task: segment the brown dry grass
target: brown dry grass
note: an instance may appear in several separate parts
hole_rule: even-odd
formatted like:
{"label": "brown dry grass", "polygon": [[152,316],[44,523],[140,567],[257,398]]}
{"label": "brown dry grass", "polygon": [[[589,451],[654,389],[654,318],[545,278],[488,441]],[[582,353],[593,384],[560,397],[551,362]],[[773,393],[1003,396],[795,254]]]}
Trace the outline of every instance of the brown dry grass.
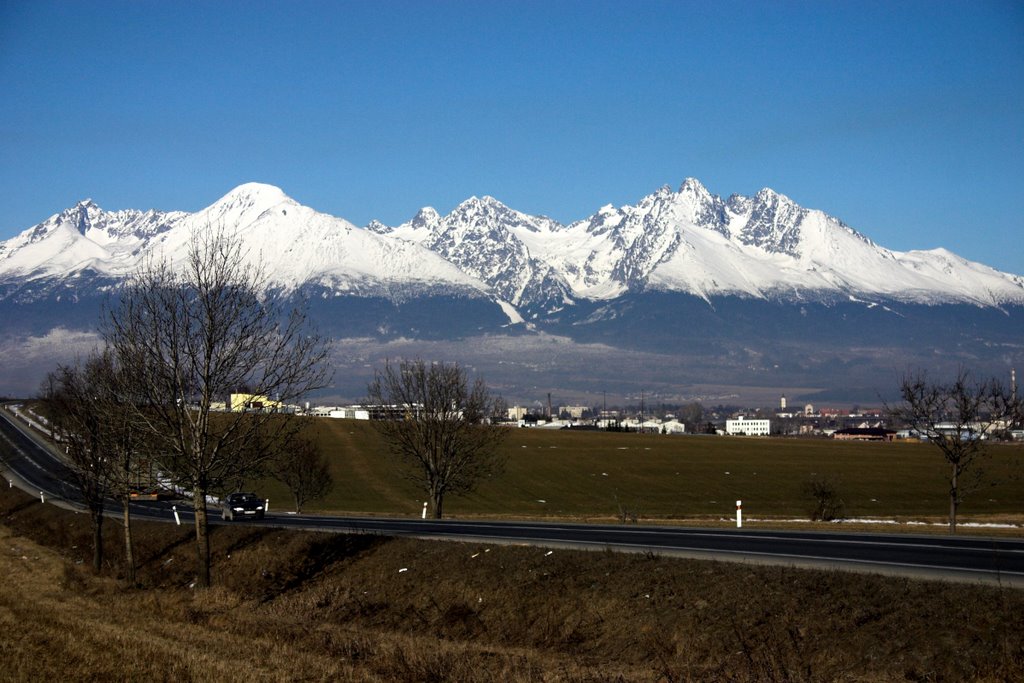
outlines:
{"label": "brown dry grass", "polygon": [[93,577],[81,559],[89,557],[87,519],[4,488],[0,500],[0,679],[18,681],[54,679],[70,680],[635,681],[833,681],[948,680],[1007,681],[1024,679],[1024,591],[841,573],[680,560],[645,556],[273,531],[244,526],[218,527],[213,532],[215,588],[200,592],[190,589],[193,552],[187,527],[138,523],[138,537],[144,560],[136,588],[120,583],[117,535],[112,532],[105,574]]}

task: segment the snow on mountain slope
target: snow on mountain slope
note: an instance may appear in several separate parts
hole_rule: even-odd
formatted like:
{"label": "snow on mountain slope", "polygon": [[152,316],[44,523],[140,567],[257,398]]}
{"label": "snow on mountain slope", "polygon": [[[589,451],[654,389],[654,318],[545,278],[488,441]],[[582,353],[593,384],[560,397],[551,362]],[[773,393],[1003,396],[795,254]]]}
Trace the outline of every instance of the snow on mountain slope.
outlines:
{"label": "snow on mountain slope", "polygon": [[907,255],[882,248],[850,227],[820,211],[802,208],[784,196],[766,188],[751,198],[735,195],[725,202],[690,177],[675,193],[666,186],[632,206],[604,207],[589,219],[555,231],[547,249],[534,251],[563,274],[577,297],[610,300],[626,291],[647,288],[685,292],[706,298],[732,294],[765,298],[811,298],[826,295],[859,295],[923,302],[953,301],[987,305],[1024,302],[1024,278],[1000,272],[945,252],[911,252]]}
{"label": "snow on mountain slope", "polygon": [[[683,290],[704,296],[734,293],[760,297],[806,297],[825,292],[930,303],[954,301],[986,305],[1024,302],[1024,279],[967,261],[944,250],[903,254],[881,247],[843,223],[820,211],[801,208],[784,196],[764,189],[753,198],[734,196],[726,203],[725,230],[709,221],[702,225],[684,219],[676,223],[683,245],[650,271],[650,286],[660,289]],[[685,185],[675,197],[664,201],[689,204]],[[715,215],[718,211],[704,211],[703,216]],[[728,235],[728,243],[722,242],[722,234]],[[677,210],[675,216],[688,213],[684,210]]]}
{"label": "snow on mountain slope", "polygon": [[24,282],[70,276],[88,271],[101,276],[120,278],[132,273],[148,256],[167,257],[173,264],[184,259],[193,236],[211,229],[242,237],[249,259],[260,260],[266,265],[271,285],[287,291],[312,283],[337,292],[385,290],[390,286],[429,288],[452,288],[484,294],[488,287],[432,252],[411,243],[386,238],[356,227],[346,221],[303,207],[274,186],[251,183],[236,188],[212,205],[196,213],[105,212],[88,200],[11,239],[0,247],[0,280],[20,279]]}
{"label": "snow on mountain slope", "polygon": [[185,214],[181,212],[133,211],[105,212],[88,199],[52,217],[0,245],[0,277],[33,278],[64,275],[90,269],[100,273],[116,277],[125,275],[135,267],[135,252]]}
{"label": "snow on mountain slope", "polygon": [[465,272],[488,284],[498,298],[517,306],[539,305],[550,308],[568,304],[568,286],[550,264],[533,257],[531,248],[539,248],[559,226],[555,221],[542,217],[534,217],[512,210],[491,197],[472,198],[463,202],[443,218],[431,207],[423,208],[413,220],[392,229],[376,221],[368,226],[369,230],[419,244],[442,256]]}
{"label": "snow on mountain slope", "polygon": [[[1023,303],[1024,299],[1020,293],[1024,288],[1024,277],[1003,273],[983,264],[967,260],[943,248],[924,251],[895,252],[894,256],[901,265],[916,276],[913,284],[920,287],[915,298],[920,301],[927,300],[928,295],[940,300],[946,297],[964,296],[968,292],[974,302],[983,305],[997,305],[1001,303]],[[905,292],[911,292],[909,281]]]}
{"label": "snow on mountain slope", "polygon": [[194,233],[215,228],[241,237],[250,255],[264,260],[273,285],[288,291],[307,285],[323,286],[325,292],[379,294],[402,291],[460,291],[510,304],[527,320],[554,314],[581,299],[605,301],[646,289],[683,292],[708,299],[726,294],[775,300],[889,299],[922,303],[955,302],[986,306],[1024,303],[1024,279],[961,258],[945,250],[896,252],[884,249],[834,217],[806,208],[767,188],[750,197],[732,195],[726,200],[711,193],[697,179],[687,178],[677,192],[666,186],[628,206],[604,206],[592,216],[569,225],[516,211],[490,197],[468,199],[444,216],[428,206],[408,222],[392,228],[375,221],[364,229],[297,203],[275,187],[254,182],[239,186],[212,205],[196,213],[123,210],[108,213],[87,200],[0,244],[0,292],[24,292],[26,283],[125,277],[150,254],[181,260]]}
{"label": "snow on mountain slope", "polygon": [[360,229],[343,219],[324,214],[299,204],[275,187],[251,183],[239,187],[208,208],[182,219],[179,229],[162,235],[161,245],[173,260],[183,258],[193,234],[213,226],[241,239],[251,259],[265,262],[273,285],[291,291],[308,283],[335,289],[339,293],[382,284],[451,285],[485,292],[486,286],[430,251],[416,245],[383,237],[370,231]]}

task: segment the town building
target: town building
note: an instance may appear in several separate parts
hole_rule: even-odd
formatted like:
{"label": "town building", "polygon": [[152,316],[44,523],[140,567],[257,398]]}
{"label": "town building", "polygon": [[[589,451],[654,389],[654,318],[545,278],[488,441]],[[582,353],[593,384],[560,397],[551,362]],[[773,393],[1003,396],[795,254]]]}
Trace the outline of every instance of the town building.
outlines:
{"label": "town building", "polygon": [[667,420],[661,424],[662,432],[668,434],[684,434],[686,430],[686,427],[684,423],[674,419],[670,420]]}
{"label": "town building", "polygon": [[766,419],[748,419],[741,415],[734,419],[728,419],[726,422],[726,433],[730,435],[762,436],[766,436],[770,434],[770,420]]}
{"label": "town building", "polygon": [[531,411],[526,407],[519,405],[508,408],[508,419],[514,421],[522,421]]}
{"label": "town building", "polygon": [[237,394],[230,394],[230,408],[231,412],[237,412],[250,411],[254,412],[267,411],[279,411],[283,406],[281,402],[270,400],[267,396],[254,394],[241,393]]}
{"label": "town building", "polygon": [[328,412],[327,417],[338,419],[370,420],[370,410],[362,406],[354,405],[335,408]]}
{"label": "town building", "polygon": [[590,413],[590,408],[585,406],[559,406],[559,415],[568,415],[569,418],[574,419],[582,419],[585,415]]}
{"label": "town building", "polygon": [[832,438],[839,440],[874,441],[893,441],[897,435],[897,431],[881,428],[847,428],[837,430],[832,433]]}

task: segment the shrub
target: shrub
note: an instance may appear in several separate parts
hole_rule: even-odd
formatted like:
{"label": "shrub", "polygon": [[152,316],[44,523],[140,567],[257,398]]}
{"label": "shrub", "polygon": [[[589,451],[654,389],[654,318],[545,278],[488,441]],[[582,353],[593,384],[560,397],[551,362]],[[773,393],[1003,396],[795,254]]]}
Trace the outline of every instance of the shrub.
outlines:
{"label": "shrub", "polygon": [[804,484],[804,492],[813,499],[814,503],[810,513],[811,521],[831,521],[842,518],[844,514],[844,503],[838,492],[838,486],[835,480],[825,477],[815,477]]}

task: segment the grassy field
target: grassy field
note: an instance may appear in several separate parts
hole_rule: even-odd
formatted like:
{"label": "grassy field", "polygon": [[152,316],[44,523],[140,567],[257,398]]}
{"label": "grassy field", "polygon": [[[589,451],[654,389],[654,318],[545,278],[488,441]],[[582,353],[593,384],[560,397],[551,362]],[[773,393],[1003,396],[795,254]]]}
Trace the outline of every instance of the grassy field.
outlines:
{"label": "grassy field", "polygon": [[[584,519],[614,519],[622,506],[649,520],[734,517],[736,500],[742,500],[747,519],[806,517],[813,501],[803,490],[806,482],[818,476],[834,479],[848,517],[943,520],[949,509],[944,461],[932,445],[915,443],[856,443],[817,439],[774,439],[702,436],[676,436],[514,428],[501,448],[507,456],[506,470],[467,497],[446,499],[445,513],[457,516],[484,515],[526,517],[567,516]],[[419,515],[424,498],[389,454],[370,424],[361,421],[318,419],[311,425],[330,463],[336,484],[330,495],[309,509],[384,514]],[[969,494],[961,509],[962,521],[1024,520],[1024,447],[994,445],[991,456],[980,464],[984,472],[983,486]],[[284,506],[289,496],[279,485],[264,481],[260,490]]]}
{"label": "grassy field", "polygon": [[784,681],[1024,681],[1024,590],[855,574],[660,558],[656,556],[291,532],[234,524],[211,529],[214,589],[192,590],[194,552],[190,527],[137,521],[138,584],[124,584],[119,533],[113,523],[108,526],[104,569],[98,577],[88,572],[90,534],[87,516],[62,510],[14,489],[1,488],[0,503],[0,681],[137,681],[563,681],[567,682]]}

